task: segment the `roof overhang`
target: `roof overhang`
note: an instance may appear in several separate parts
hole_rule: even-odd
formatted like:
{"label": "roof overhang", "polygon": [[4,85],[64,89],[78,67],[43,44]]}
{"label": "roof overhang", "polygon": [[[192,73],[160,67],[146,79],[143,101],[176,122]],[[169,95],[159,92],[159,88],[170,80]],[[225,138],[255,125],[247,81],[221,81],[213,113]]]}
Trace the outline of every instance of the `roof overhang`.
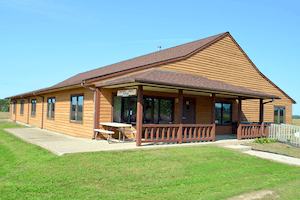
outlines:
{"label": "roof overhang", "polygon": [[[178,90],[183,90],[184,95],[185,94],[196,95],[207,96],[211,96],[211,94],[216,94],[216,97],[220,97],[232,99],[236,99],[240,98],[245,99],[280,99],[279,97],[275,96],[269,96],[257,95],[245,94],[230,92],[214,90],[202,89],[201,88],[185,87],[178,85],[169,85],[160,83],[156,83],[136,80],[132,82],[126,82],[115,84],[112,85],[108,84],[101,86],[100,86],[102,88],[116,89],[120,88],[125,89],[137,88],[139,85],[143,85],[143,90],[150,91],[164,92],[171,93],[178,93]],[[99,87],[99,86],[101,84],[97,84],[96,87]]]}

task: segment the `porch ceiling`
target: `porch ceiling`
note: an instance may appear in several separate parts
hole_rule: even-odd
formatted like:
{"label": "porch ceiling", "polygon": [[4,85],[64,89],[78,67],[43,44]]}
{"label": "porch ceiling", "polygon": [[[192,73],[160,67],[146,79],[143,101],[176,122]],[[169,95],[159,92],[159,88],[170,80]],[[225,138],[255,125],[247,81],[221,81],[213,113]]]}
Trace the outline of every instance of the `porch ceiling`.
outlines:
{"label": "porch ceiling", "polygon": [[156,91],[172,93],[178,93],[179,88],[183,90],[185,94],[199,95],[206,96],[210,96],[213,92],[216,96],[236,99],[239,97],[246,99],[281,99],[277,96],[276,96],[248,89],[243,87],[232,85],[226,83],[205,78],[201,76],[180,73],[160,70],[153,69],[155,70],[150,70],[120,78],[96,84],[96,87],[111,88],[135,88],[139,85],[143,85],[144,90]]}

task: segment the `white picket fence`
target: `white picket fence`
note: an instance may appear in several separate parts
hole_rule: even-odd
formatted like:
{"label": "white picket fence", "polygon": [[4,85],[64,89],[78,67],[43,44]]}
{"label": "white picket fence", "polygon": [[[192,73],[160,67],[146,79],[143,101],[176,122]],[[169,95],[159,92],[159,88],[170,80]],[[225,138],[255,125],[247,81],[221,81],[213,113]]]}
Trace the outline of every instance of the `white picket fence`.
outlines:
{"label": "white picket fence", "polygon": [[300,147],[300,126],[289,125],[285,124],[271,124],[269,128],[269,132],[268,137],[271,139],[276,139],[282,142],[290,143],[291,144]]}

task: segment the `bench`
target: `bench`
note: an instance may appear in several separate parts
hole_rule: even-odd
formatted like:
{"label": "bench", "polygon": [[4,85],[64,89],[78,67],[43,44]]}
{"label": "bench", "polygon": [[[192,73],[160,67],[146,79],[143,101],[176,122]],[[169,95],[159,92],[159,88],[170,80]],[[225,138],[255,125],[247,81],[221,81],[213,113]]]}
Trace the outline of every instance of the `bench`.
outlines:
{"label": "bench", "polygon": [[94,129],[95,133],[96,131],[95,138],[97,138],[99,132],[104,133],[106,133],[108,135],[107,138],[108,144],[109,142],[109,138],[111,134],[112,136],[115,132],[114,131],[110,131],[102,129]]}
{"label": "bench", "polygon": [[126,129],[118,129],[119,133],[119,141],[120,139],[120,133],[124,134],[123,135],[123,142],[125,139],[125,134],[122,132],[129,132],[133,133],[134,137],[134,140],[133,141],[137,140],[136,139],[136,135],[137,131],[130,130]]}

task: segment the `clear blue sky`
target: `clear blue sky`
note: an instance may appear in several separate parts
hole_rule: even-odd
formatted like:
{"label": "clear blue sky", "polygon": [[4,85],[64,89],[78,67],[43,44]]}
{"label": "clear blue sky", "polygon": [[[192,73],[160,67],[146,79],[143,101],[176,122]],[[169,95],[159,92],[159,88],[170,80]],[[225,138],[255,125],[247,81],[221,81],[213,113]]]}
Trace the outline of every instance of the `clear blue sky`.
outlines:
{"label": "clear blue sky", "polygon": [[300,92],[299,88],[300,46],[300,1],[270,1],[255,0],[243,1],[239,0],[175,1],[152,0],[148,1],[127,1],[55,0],[0,0],[0,99],[11,96],[51,86],[76,74],[156,51],[159,45],[164,49],[224,32],[229,31],[260,71],[295,100],[299,103],[293,106],[293,114],[300,114]]}

